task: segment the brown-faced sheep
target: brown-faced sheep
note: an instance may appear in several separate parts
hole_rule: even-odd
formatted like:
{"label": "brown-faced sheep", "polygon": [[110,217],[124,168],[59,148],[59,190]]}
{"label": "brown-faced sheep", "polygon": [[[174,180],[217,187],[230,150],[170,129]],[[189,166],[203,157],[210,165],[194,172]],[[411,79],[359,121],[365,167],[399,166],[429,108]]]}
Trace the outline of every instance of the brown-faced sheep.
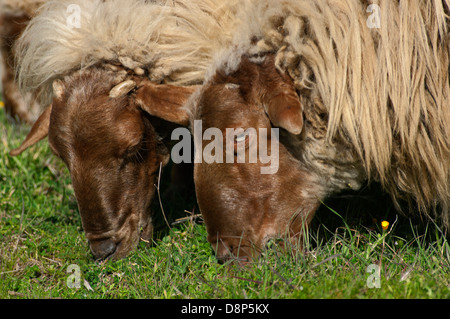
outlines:
{"label": "brown-faced sheep", "polygon": [[[179,112],[185,123],[201,120],[203,132],[212,127],[220,128],[225,136],[226,128],[255,128],[260,142],[264,140],[269,152],[277,151],[278,170],[272,174],[261,174],[261,168],[270,165],[260,160],[254,163],[195,163],[194,175],[198,202],[207,226],[209,241],[216,250],[219,258],[225,258],[231,254],[245,259],[263,246],[269,238],[286,235],[296,238],[310,222],[321,200],[332,194],[347,189],[358,189],[365,180],[379,181],[397,203],[401,198],[410,203],[409,213],[426,215],[448,226],[450,201],[450,144],[449,28],[450,0],[383,0],[371,2],[360,0],[261,0],[243,9],[238,33],[233,43],[217,57],[204,85]],[[257,137],[235,136],[234,147],[245,148],[248,159]],[[271,128],[279,128],[279,145],[269,143]],[[197,146],[205,151],[208,140]],[[226,152],[225,146],[215,152]]]}
{"label": "brown-faced sheep", "polygon": [[[148,240],[152,233],[150,208],[160,167],[165,165],[169,159],[168,144],[164,136],[170,132],[171,126],[158,118],[160,110],[170,114],[171,108],[181,106],[193,91],[196,84],[201,84],[215,48],[231,40],[231,26],[238,1],[210,0],[169,1],[59,0],[46,3],[39,15],[32,20],[17,44],[17,78],[22,89],[27,92],[41,91],[41,104],[49,105],[36,122],[23,144],[10,154],[17,155],[48,135],[49,144],[54,153],[64,161],[70,172],[84,230],[95,258],[121,258],[136,246],[140,237]],[[170,120],[177,121],[176,113]]]}
{"label": "brown-faced sheep", "polygon": [[6,113],[11,119],[22,121],[30,124],[36,120],[40,112],[42,111],[34,97],[30,94],[22,95],[15,81],[14,72],[14,55],[13,51],[14,43],[23,31],[29,21],[36,13],[39,7],[43,4],[45,0],[0,0],[0,43],[2,90]]}

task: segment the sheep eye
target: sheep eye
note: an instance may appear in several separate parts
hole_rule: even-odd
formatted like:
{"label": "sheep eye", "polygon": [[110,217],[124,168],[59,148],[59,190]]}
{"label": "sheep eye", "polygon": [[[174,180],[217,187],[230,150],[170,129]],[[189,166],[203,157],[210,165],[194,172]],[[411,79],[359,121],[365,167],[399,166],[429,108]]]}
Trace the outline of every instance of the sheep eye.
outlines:
{"label": "sheep eye", "polygon": [[134,143],[134,145],[132,145],[128,146],[122,156],[124,158],[130,158],[134,157],[142,148],[143,140],[142,138],[138,143]]}
{"label": "sheep eye", "polygon": [[242,133],[235,136],[235,142],[236,144],[244,142],[247,140],[248,140],[249,133],[245,131],[245,132]]}
{"label": "sheep eye", "polygon": [[234,136],[234,150],[236,156],[237,154],[239,149],[246,149],[249,147],[250,141],[250,134],[248,131],[244,131],[244,132],[238,134]]}

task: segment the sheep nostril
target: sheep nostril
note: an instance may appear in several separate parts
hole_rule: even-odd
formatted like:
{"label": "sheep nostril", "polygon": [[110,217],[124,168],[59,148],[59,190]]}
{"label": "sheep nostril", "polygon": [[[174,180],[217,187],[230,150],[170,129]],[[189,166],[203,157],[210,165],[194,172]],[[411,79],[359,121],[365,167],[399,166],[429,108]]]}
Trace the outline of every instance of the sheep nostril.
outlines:
{"label": "sheep nostril", "polygon": [[227,257],[221,257],[217,256],[217,260],[219,264],[223,265],[228,259]]}
{"label": "sheep nostril", "polygon": [[117,246],[115,242],[110,239],[106,239],[106,240],[93,241],[90,243],[90,247],[95,259],[97,260],[101,260],[106,259],[110,257],[115,253]]}

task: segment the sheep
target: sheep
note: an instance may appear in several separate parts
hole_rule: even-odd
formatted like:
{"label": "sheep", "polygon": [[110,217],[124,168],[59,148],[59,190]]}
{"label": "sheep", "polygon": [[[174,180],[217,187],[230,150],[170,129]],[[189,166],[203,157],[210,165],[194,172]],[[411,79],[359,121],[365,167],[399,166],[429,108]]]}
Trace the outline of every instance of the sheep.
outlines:
{"label": "sheep", "polygon": [[25,28],[29,20],[35,15],[39,8],[44,2],[44,0],[0,0],[0,45],[2,76],[2,91],[5,104],[5,111],[9,118],[30,124],[36,120],[41,110],[36,100],[29,94],[22,96],[14,80],[14,72],[13,68],[14,60],[13,47],[15,42]]}
{"label": "sheep", "polygon": [[[274,174],[261,174],[260,168],[269,165],[260,161],[253,163],[195,163],[194,176],[198,203],[207,227],[208,238],[220,260],[236,256],[243,262],[257,256],[260,250],[271,237],[286,236],[292,240],[301,240],[302,232],[309,224],[321,201],[332,195],[347,189],[357,190],[364,182],[378,181],[392,197],[398,209],[402,200],[410,204],[405,214],[425,216],[448,228],[450,197],[449,171],[450,161],[450,109],[449,62],[450,40],[449,30],[450,0],[379,0],[371,4],[362,0],[262,0],[245,6],[239,16],[240,23],[232,43],[220,49],[207,73],[204,83],[177,112],[185,125],[192,126],[200,120],[204,131],[215,126],[225,132],[226,128],[255,128],[260,140],[272,138],[270,128],[278,128],[278,146],[267,143],[268,152],[277,146],[279,166]],[[234,147],[246,148],[246,156],[253,150],[256,137],[235,136]],[[196,148],[205,149],[206,141],[201,141]]]}
{"label": "sheep", "polygon": [[[202,81],[215,49],[231,41],[232,27],[239,1],[211,0],[196,0],[152,1],[130,0],[125,3],[118,0],[51,0],[44,5],[39,14],[29,24],[17,44],[17,81],[24,92],[40,92],[40,103],[47,106],[22,144],[10,153],[14,157],[47,136],[50,148],[67,166],[71,177],[84,231],[95,259],[120,259],[136,247],[140,238],[148,241],[152,235],[152,213],[150,207],[155,191],[155,185],[161,168],[168,163],[170,142],[168,137],[173,125],[158,118],[161,109],[170,114],[172,108],[181,107],[190,95]],[[176,114],[169,120],[177,122]]]}

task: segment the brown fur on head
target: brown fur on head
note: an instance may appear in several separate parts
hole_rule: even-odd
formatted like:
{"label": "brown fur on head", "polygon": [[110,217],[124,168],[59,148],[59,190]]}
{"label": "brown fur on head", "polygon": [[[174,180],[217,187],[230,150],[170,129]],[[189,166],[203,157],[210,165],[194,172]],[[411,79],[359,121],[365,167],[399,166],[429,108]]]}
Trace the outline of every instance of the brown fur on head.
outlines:
{"label": "brown fur on head", "polygon": [[[195,164],[194,176],[198,202],[208,230],[208,239],[220,260],[237,257],[241,261],[256,255],[270,238],[281,236],[288,236],[294,241],[299,239],[303,229],[311,220],[318,203],[316,196],[304,196],[304,189],[313,189],[313,176],[304,168],[298,165],[298,160],[281,144],[272,145],[270,141],[270,130],[274,127],[281,127],[295,135],[300,134],[303,127],[302,106],[290,79],[275,68],[273,56],[268,56],[262,64],[257,64],[244,57],[237,71],[229,76],[224,75],[220,71],[203,87],[194,112],[194,118],[202,121],[203,130],[213,127],[220,128],[225,135],[226,128],[256,128],[259,142],[261,137],[267,140],[268,155],[272,152],[272,147],[279,147],[279,169],[273,174],[261,174],[261,168],[267,165],[258,159],[257,163],[205,163]],[[246,159],[249,159],[250,141],[246,139]],[[261,128],[267,128],[268,136],[262,136]],[[230,82],[237,86],[230,88]],[[203,148],[208,144],[203,141]]]}
{"label": "brown fur on head", "polygon": [[148,240],[152,234],[152,228],[150,208],[160,167],[165,165],[169,159],[168,150],[158,133],[169,129],[166,124],[155,126],[155,119],[151,120],[146,109],[147,105],[169,109],[180,105],[185,101],[179,99],[190,94],[191,88],[179,88],[179,97],[169,96],[162,100],[160,95],[146,92],[155,84],[131,75],[127,82],[136,84],[121,86],[122,77],[98,67],[94,67],[53,82],[53,102],[36,122],[22,146],[10,153],[17,156],[26,148],[48,135],[49,144],[53,152],[62,159],[69,169],[85,232],[95,258],[121,258],[136,246],[140,237]]}
{"label": "brown fur on head", "polygon": [[244,56],[238,70],[230,76],[218,75],[217,81],[224,83],[230,83],[239,82],[240,93],[246,103],[255,102],[262,106],[274,126],[283,128],[291,133],[296,135],[301,133],[303,125],[302,105],[291,80],[288,75],[277,71],[275,67],[274,55],[268,55],[261,64],[252,63],[250,58]]}

